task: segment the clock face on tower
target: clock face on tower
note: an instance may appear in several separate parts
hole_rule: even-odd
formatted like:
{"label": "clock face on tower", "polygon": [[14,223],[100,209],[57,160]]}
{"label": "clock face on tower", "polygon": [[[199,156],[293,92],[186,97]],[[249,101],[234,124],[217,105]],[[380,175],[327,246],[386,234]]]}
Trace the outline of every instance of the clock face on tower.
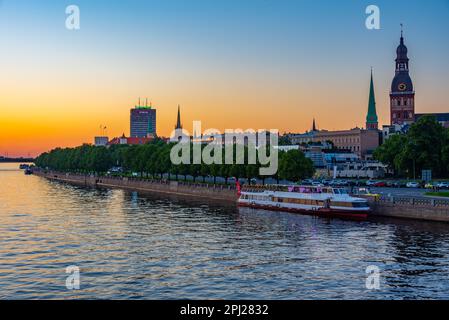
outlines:
{"label": "clock face on tower", "polygon": [[407,85],[404,83],[400,83],[398,86],[399,91],[405,91],[407,89]]}

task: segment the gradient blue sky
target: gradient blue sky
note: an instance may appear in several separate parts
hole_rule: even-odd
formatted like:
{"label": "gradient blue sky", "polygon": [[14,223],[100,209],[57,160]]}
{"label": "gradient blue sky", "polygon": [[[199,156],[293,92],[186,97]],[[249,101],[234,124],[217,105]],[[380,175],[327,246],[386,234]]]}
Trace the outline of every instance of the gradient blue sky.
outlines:
{"label": "gradient blue sky", "polygon": [[[192,120],[202,120],[205,127],[224,128],[276,128],[282,131],[303,131],[309,128],[315,116],[320,128],[341,129],[364,125],[367,107],[370,66],[374,68],[377,104],[381,124],[389,120],[388,92],[394,72],[395,50],[399,42],[400,23],[404,23],[406,43],[409,48],[411,63],[411,73],[417,93],[416,104],[418,112],[449,112],[449,104],[445,94],[448,90],[449,58],[449,0],[420,1],[284,0],[207,0],[114,1],[2,0],[0,6],[0,84],[4,91],[0,96],[0,105],[3,115],[0,121],[0,153],[36,153],[57,145],[73,145],[88,141],[97,133],[99,124],[108,124],[110,137],[128,131],[129,108],[135,104],[138,96],[149,97],[158,109],[158,130],[161,135],[168,135],[174,124],[177,104],[182,104],[184,125],[190,130]],[[65,29],[65,7],[72,3],[81,8],[81,31],[72,32]],[[371,31],[365,28],[365,8],[371,4],[379,5],[381,12],[381,30]],[[15,147],[5,142],[14,137],[24,142]],[[28,147],[28,134],[33,134],[35,148]]]}

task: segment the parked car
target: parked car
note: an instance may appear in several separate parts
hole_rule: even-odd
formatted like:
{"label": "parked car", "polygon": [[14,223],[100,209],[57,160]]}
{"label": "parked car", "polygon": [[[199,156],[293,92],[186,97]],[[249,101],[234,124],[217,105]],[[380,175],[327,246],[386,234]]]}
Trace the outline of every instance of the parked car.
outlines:
{"label": "parked car", "polygon": [[403,181],[398,181],[397,183],[399,188],[405,188],[407,184],[407,182]]}
{"label": "parked car", "polygon": [[398,187],[398,183],[395,181],[390,181],[392,180],[386,182],[387,186],[387,187],[392,188],[396,188]]}
{"label": "parked car", "polygon": [[366,182],[366,186],[371,187],[387,187],[387,183],[384,181],[369,180]]}
{"label": "parked car", "polygon": [[365,187],[356,187],[358,188],[353,188],[352,193],[355,196],[366,196],[373,197],[377,199],[380,198],[380,195],[372,192],[369,188]]}
{"label": "parked car", "polygon": [[437,188],[444,189],[449,189],[449,182],[440,182],[437,184]]}
{"label": "parked car", "polygon": [[330,183],[331,186],[349,186],[349,184],[346,180],[334,179],[336,180],[332,180]]}
{"label": "parked car", "polygon": [[366,182],[366,186],[370,186],[368,187],[372,186],[371,187],[376,185],[378,182],[378,181],[373,180],[369,180],[367,181]]}
{"label": "parked car", "polygon": [[420,188],[421,186],[422,185],[418,182],[408,182],[406,185],[407,188]]}
{"label": "parked car", "polygon": [[313,181],[311,185],[317,187],[324,187],[324,183],[323,185],[320,181]]}
{"label": "parked car", "polygon": [[120,167],[115,166],[115,167],[110,168],[107,173],[107,175],[117,175],[123,173],[123,169],[124,168]]}
{"label": "parked car", "polygon": [[437,184],[433,182],[430,182],[426,183],[424,187],[427,189],[433,189],[437,187]]}

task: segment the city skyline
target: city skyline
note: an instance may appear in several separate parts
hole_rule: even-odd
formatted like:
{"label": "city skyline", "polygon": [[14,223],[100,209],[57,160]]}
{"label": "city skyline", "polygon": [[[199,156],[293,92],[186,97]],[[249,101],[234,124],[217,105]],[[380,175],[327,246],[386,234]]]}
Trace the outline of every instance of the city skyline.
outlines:
{"label": "city skyline", "polygon": [[[364,25],[367,2],[335,4],[331,2],[285,1],[278,5],[274,1],[218,2],[192,1],[187,5],[177,1],[132,1],[128,8],[116,3],[78,1],[81,11],[81,31],[67,31],[64,26],[64,5],[54,5],[50,0],[41,4],[30,4],[23,1],[3,1],[0,5],[0,36],[4,49],[0,54],[1,84],[4,91],[0,97],[2,112],[0,123],[0,154],[14,156],[36,155],[55,147],[75,146],[92,141],[93,136],[99,135],[99,124],[107,125],[110,138],[129,131],[129,112],[138,96],[149,97],[158,113],[158,135],[169,136],[173,128],[179,103],[183,111],[182,123],[189,131],[193,120],[201,120],[204,127],[221,129],[228,128],[278,129],[282,132],[302,132],[308,130],[314,117],[322,128],[330,130],[364,127],[369,90],[369,72],[374,67],[376,105],[380,126],[390,123],[389,96],[396,48],[400,37],[400,23],[404,23],[404,33],[411,61],[410,71],[416,90],[416,113],[448,112],[448,102],[439,95],[447,86],[449,46],[444,36],[449,29],[449,1],[435,1],[432,7],[417,2],[399,1],[393,3],[377,1],[381,12],[381,30],[367,30]],[[15,30],[14,38],[7,32],[11,29]]]}

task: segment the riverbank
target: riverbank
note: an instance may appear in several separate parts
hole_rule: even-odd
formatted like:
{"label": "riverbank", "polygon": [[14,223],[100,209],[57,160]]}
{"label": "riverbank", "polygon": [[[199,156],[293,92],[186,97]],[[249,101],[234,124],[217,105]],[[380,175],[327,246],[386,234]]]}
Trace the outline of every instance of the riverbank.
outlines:
{"label": "riverbank", "polygon": [[[127,177],[102,177],[36,170],[33,174],[49,179],[83,186],[111,188],[119,188],[147,193],[165,194],[181,196],[181,197],[225,201],[231,203],[236,203],[238,196],[234,186],[204,184],[188,182],[151,180]],[[387,197],[378,199],[369,198],[369,202],[373,211],[372,216],[387,217],[428,221],[444,222],[449,223],[449,200],[443,199],[433,199],[394,197]]]}
{"label": "riverbank", "polygon": [[119,188],[150,193],[168,194],[191,198],[191,197],[233,202],[237,202],[237,192],[234,186],[215,185],[187,182],[143,179],[139,178],[123,177],[102,177],[46,171],[35,171],[34,174],[48,179],[53,180],[70,183],[83,186],[113,188]]}

